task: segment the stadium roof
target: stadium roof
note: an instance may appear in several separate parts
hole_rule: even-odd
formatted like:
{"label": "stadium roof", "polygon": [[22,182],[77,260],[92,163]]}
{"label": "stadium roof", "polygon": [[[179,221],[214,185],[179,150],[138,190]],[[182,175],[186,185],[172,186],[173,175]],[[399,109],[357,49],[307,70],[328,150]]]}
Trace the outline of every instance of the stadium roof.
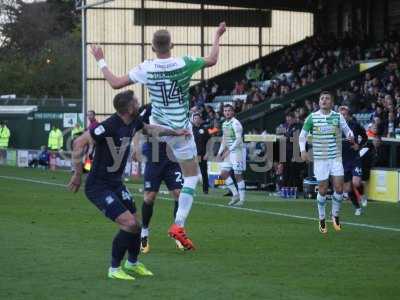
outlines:
{"label": "stadium roof", "polygon": [[217,5],[229,6],[240,7],[253,8],[268,9],[285,10],[296,11],[313,12],[317,10],[319,2],[322,2],[318,0],[265,0],[263,1],[245,0],[191,0],[187,1],[179,0],[166,0],[164,1],[173,2],[198,3],[198,4]]}

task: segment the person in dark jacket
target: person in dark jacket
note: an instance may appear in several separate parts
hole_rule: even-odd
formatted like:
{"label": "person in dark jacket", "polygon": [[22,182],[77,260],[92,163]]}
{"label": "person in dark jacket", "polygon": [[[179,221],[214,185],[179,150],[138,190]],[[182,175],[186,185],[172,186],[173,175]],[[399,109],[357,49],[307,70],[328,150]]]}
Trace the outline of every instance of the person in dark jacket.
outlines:
{"label": "person in dark jacket", "polygon": [[200,169],[202,177],[203,187],[203,192],[207,195],[209,189],[207,163],[207,143],[210,138],[210,135],[207,128],[204,123],[200,115],[201,114],[193,114],[193,133],[197,149],[198,159]]}

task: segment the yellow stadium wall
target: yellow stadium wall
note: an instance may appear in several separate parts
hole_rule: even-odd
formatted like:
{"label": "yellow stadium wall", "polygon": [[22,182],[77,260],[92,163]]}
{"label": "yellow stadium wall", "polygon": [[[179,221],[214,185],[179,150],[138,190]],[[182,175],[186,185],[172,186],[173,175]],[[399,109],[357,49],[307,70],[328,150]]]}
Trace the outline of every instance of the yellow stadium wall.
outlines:
{"label": "yellow stadium wall", "polygon": [[372,169],[370,179],[368,183],[367,192],[368,198],[374,200],[379,201],[392,202],[396,203],[400,200],[399,197],[399,170],[381,169]]}

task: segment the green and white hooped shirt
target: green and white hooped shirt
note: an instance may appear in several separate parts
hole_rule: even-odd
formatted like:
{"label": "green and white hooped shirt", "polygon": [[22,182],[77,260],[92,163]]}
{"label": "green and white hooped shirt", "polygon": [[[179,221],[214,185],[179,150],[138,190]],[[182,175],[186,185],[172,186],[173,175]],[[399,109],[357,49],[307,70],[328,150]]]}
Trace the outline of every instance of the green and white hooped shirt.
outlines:
{"label": "green and white hooped shirt", "polygon": [[323,114],[319,109],[319,111],[311,113],[306,119],[301,133],[299,138],[300,148],[301,151],[305,150],[305,143],[308,132],[312,134],[312,138],[313,156],[314,160],[320,160],[341,158],[341,153],[342,145],[341,147],[342,131],[343,131],[346,137],[354,136],[353,133],[342,115],[332,110],[329,114]]}
{"label": "green and white hooped shirt", "polygon": [[142,63],[133,69],[129,71],[129,78],[134,83],[139,82],[147,87],[152,105],[152,117],[158,124],[168,126],[174,129],[188,128],[189,124],[189,107],[190,103],[189,90],[190,81],[193,74],[205,67],[205,61],[202,57],[194,58],[189,56],[185,56],[180,58],[174,58],[147,60]]}
{"label": "green and white hooped shirt", "polygon": [[226,120],[222,125],[223,139],[219,153],[220,151],[222,154],[222,152],[224,148],[228,148],[230,152],[242,152],[243,148],[243,142],[242,138],[243,128],[240,122],[235,118],[231,118],[230,120]]}

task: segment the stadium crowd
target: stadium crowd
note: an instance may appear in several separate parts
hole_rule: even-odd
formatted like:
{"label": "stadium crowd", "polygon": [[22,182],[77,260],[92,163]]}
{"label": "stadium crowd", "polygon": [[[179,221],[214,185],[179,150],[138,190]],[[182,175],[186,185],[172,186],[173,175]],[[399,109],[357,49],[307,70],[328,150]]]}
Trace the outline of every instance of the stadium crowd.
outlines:
{"label": "stadium crowd", "polygon": [[[312,83],[319,79],[350,67],[360,60],[386,58],[388,62],[384,70],[366,73],[356,79],[334,89],[336,109],[343,105],[349,107],[352,114],[361,124],[366,129],[368,136],[376,138],[372,144],[373,164],[377,166],[386,164],[387,155],[382,155],[384,150],[381,146],[380,137],[400,137],[400,46],[398,33],[392,32],[384,42],[370,45],[366,36],[346,34],[343,38],[339,39],[332,35],[322,37],[316,36],[308,39],[299,47],[285,50],[275,67],[267,66],[262,66],[258,63],[249,67],[243,77],[235,82],[231,90],[219,87],[215,82],[205,81],[192,89],[192,111],[201,115],[211,135],[220,135],[220,125],[223,121],[223,102],[216,106],[211,104],[217,95],[247,95],[245,101],[237,100],[233,102],[236,113],[242,112],[261,102],[283,96],[292,91]],[[318,110],[318,98],[305,100],[302,104],[293,103],[286,113],[286,120],[277,127],[274,133],[286,136],[288,139],[293,136],[293,129],[300,130],[303,123],[308,114]],[[300,174],[303,166],[288,166],[286,162],[282,165],[276,164],[272,175],[284,184],[293,184],[301,187],[301,178],[306,174]],[[252,146],[260,155],[265,151],[261,143]],[[286,171],[293,168],[299,170],[298,174],[293,177]],[[257,134],[266,133],[264,129],[253,129],[250,133]],[[289,146],[288,152],[292,151]]]}

